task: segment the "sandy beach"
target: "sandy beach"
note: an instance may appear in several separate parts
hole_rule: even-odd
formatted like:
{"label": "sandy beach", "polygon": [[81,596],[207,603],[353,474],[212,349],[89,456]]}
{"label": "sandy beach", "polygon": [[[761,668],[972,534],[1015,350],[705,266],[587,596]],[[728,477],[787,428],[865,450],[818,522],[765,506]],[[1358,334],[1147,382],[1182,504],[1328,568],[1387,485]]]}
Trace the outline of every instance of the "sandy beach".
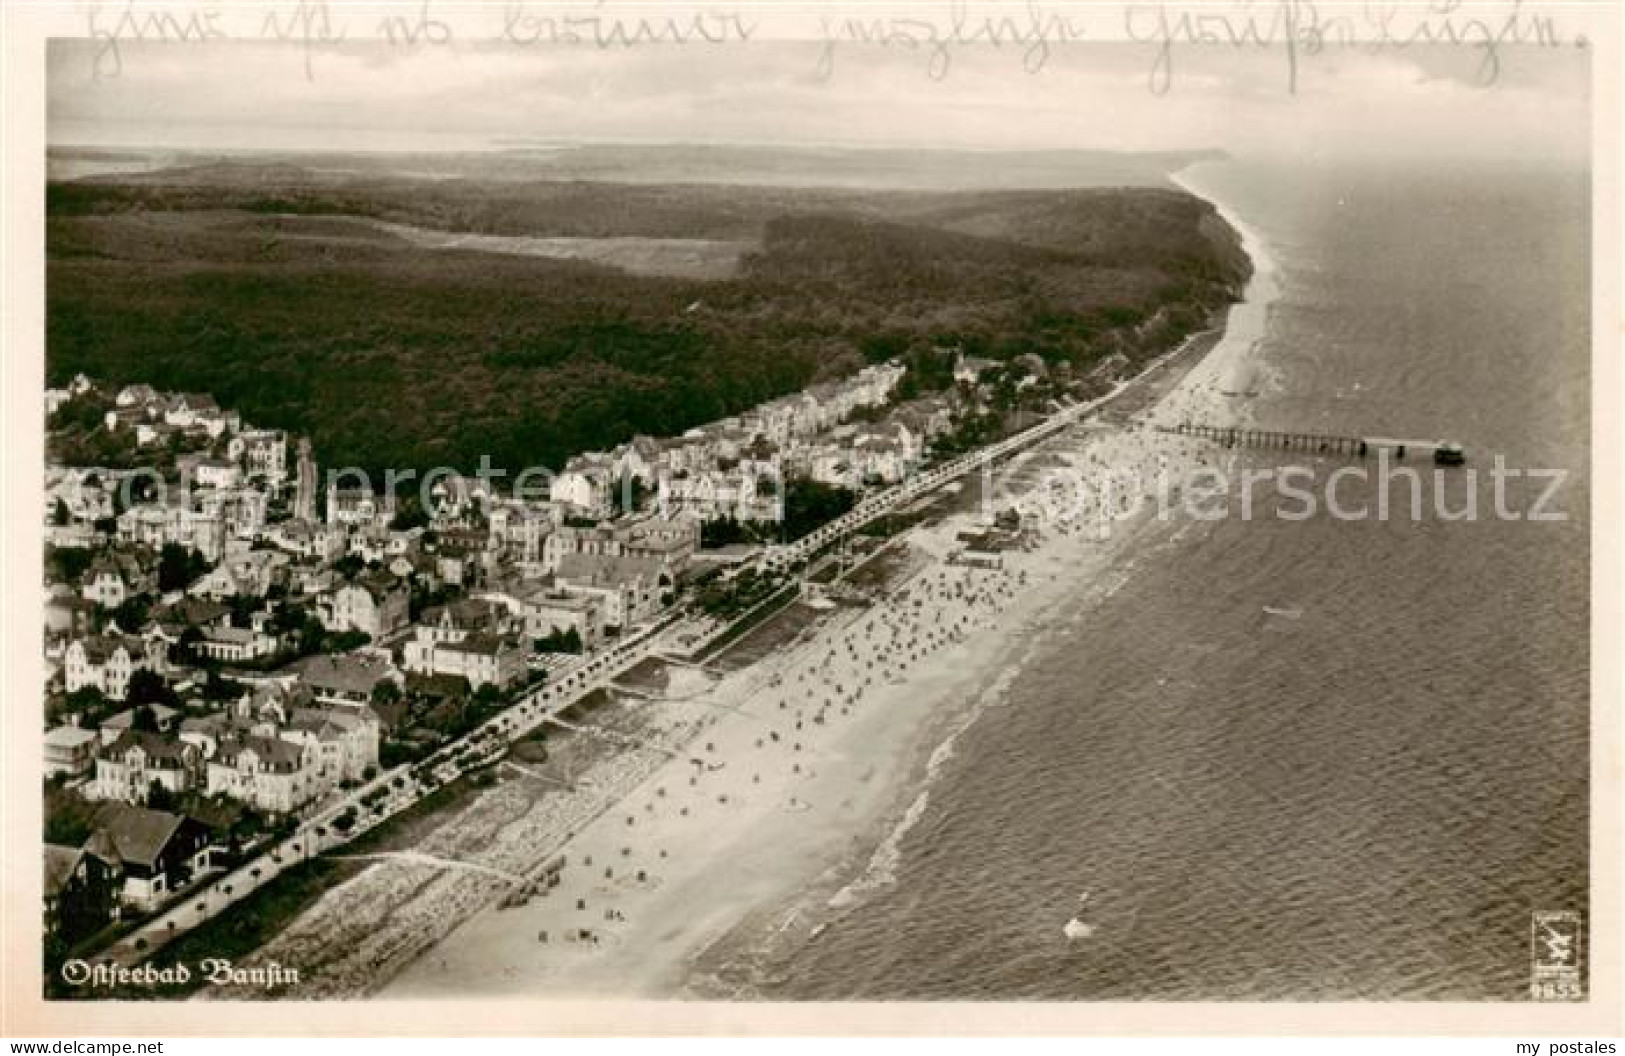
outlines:
{"label": "sandy beach", "polygon": [[[798,602],[799,636],[746,666],[667,667],[661,686],[630,688],[606,714],[582,719],[583,735],[614,743],[573,769],[506,762],[494,772],[496,781],[409,851],[379,855],[366,870],[320,897],[252,959],[301,965],[301,997],[525,995],[600,997],[750,996],[695,967],[707,951],[757,947],[811,928],[806,901],[837,909],[887,881],[899,839],[923,811],[932,778],[952,754],[953,737],[993,706],[1058,606],[1085,592],[1106,593],[1127,574],[1159,483],[1225,457],[1208,444],[1147,429],[1084,421],[999,468],[995,508],[1019,508],[1025,539],[993,569],[954,562],[958,533],[986,523],[986,503],[917,527],[890,543],[890,559],[902,564],[866,602]],[[1274,286],[1273,270],[1252,232],[1233,219],[1258,267],[1220,342],[1139,418],[1151,423],[1235,421],[1244,396],[1227,391],[1255,353]]]}

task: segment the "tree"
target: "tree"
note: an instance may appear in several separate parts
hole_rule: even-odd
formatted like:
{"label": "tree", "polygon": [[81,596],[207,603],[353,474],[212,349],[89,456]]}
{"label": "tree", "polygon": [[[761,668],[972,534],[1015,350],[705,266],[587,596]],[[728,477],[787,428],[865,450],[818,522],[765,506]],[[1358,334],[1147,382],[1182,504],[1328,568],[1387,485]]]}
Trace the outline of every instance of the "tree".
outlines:
{"label": "tree", "polygon": [[409,493],[399,499],[396,512],[389,525],[392,530],[409,530],[413,528],[427,527],[430,522],[430,518],[418,495]]}
{"label": "tree", "polygon": [[158,730],[158,719],[147,705],[160,702],[165,707],[173,707],[180,700],[161,674],[142,668],[130,677],[130,686],[124,696],[127,702],[137,706],[136,718],[146,715],[153,719],[153,734]]}
{"label": "tree", "polygon": [[146,624],[151,604],[151,598],[144,594],[129,596],[114,609],[113,618],[118,627],[127,633],[136,634]]}
{"label": "tree", "polygon": [[157,780],[153,780],[148,786],[146,805],[150,810],[173,811],[178,805],[174,794]]}
{"label": "tree", "polygon": [[70,714],[90,716],[98,715],[106,709],[107,701],[102,691],[94,685],[88,685],[68,693],[65,699],[65,709]]}
{"label": "tree", "polygon": [[53,509],[53,525],[60,527],[67,526],[71,521],[71,513],[63,498],[57,497]]}
{"label": "tree", "polygon": [[158,587],[161,592],[183,590],[209,569],[209,563],[197,549],[166,542],[160,550],[158,569]]}
{"label": "tree", "polygon": [[572,627],[565,630],[555,629],[545,636],[534,640],[533,647],[536,652],[580,654],[583,644],[577,628]]}
{"label": "tree", "polygon": [[73,547],[51,547],[46,550],[46,565],[52,579],[58,582],[77,583],[94,560],[94,554],[88,549]]}
{"label": "tree", "polygon": [[[143,695],[144,700],[132,709],[130,728],[133,732],[159,733],[157,716],[151,704],[158,702],[153,699],[150,690]],[[132,700],[143,699],[136,697],[138,680],[142,675],[151,675],[151,672],[141,671],[131,677],[130,696],[126,698]]]}

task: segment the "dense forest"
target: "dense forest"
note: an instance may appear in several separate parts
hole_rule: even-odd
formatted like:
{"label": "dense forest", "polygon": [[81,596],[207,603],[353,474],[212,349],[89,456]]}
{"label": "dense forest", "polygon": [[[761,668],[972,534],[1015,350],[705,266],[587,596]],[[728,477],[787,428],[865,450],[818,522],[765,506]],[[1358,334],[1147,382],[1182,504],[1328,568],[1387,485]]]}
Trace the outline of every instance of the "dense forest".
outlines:
{"label": "dense forest", "polygon": [[[961,349],[1004,360],[1029,352],[1078,373],[1112,353],[1145,354],[1202,325],[1238,295],[1248,269],[1233,234],[1206,203],[1178,191],[1152,188],[938,193],[317,176],[295,167],[242,163],[50,184],[47,191],[47,362],[53,385],[81,371],[102,380],[210,393],[254,423],[309,433],[324,465],[474,468],[483,454],[503,468],[560,464],[574,452],[608,447],[637,433],[671,434],[887,356]],[[413,246],[374,221],[488,234],[585,238],[624,236],[744,240],[752,247],[728,277],[712,281],[632,273],[588,262]]]}

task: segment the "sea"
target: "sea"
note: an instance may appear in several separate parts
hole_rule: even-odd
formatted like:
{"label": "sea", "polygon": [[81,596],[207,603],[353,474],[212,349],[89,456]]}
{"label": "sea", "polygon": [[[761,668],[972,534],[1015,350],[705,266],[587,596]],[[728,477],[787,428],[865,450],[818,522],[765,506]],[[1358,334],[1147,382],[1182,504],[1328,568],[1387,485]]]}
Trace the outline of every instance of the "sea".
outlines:
{"label": "sea", "polygon": [[[1533,160],[1488,169],[1435,161],[1326,164],[1234,160],[1196,165],[1181,178],[1264,240],[1276,285],[1254,350],[1257,384],[1235,396],[1237,417],[1264,429],[1461,441],[1469,464],[1442,472],[1412,456],[1425,487],[1415,519],[1406,479],[1389,482],[1389,517],[1280,519],[1303,508],[1262,488],[1251,518],[1156,523],[1145,530],[1130,575],[1107,597],[1082,589],[1002,681],[1002,698],[953,739],[893,845],[887,882],[867,886],[807,941],[753,969],[747,992],[772,999],[1147,1000],[1529,1000],[1534,913],[1570,910],[1588,922],[1590,185],[1587,170]],[[1306,465],[1319,485],[1348,460],[1250,449],[1233,453],[1244,467]],[[1518,520],[1497,515],[1490,475],[1497,456],[1511,469],[1545,474],[1506,478],[1502,507]],[[1379,482],[1343,481],[1339,508],[1373,505]],[[1070,942],[1061,929],[1076,914],[1092,932]]]}

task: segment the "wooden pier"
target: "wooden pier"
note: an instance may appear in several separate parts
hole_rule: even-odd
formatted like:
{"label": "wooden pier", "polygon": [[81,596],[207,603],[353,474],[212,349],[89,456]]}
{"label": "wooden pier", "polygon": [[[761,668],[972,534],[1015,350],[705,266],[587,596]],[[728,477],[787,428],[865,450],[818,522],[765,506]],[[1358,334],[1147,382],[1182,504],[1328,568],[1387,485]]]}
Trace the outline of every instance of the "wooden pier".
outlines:
{"label": "wooden pier", "polygon": [[1464,452],[1460,445],[1450,441],[1347,436],[1299,432],[1278,431],[1184,423],[1176,426],[1156,426],[1164,432],[1208,440],[1225,446],[1288,450],[1335,456],[1368,457],[1387,451],[1395,460],[1404,460],[1408,456],[1419,456],[1439,463],[1454,464],[1464,460]]}

